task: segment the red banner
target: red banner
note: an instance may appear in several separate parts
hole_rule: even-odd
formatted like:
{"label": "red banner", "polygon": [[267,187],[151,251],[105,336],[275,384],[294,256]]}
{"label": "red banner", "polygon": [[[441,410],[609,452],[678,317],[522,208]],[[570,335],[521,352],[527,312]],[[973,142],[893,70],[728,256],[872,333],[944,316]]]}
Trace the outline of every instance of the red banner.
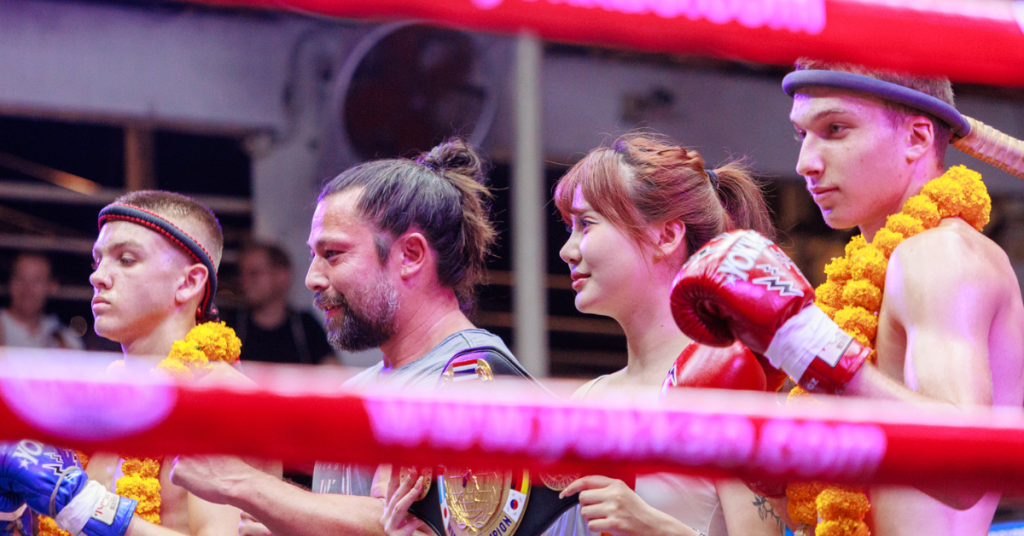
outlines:
{"label": "red banner", "polygon": [[343,0],[198,0],[223,5],[300,11],[350,18],[389,19],[421,19],[441,24],[493,32],[516,33],[527,29],[549,40],[632,48],[649,51],[696,54],[732,59],[786,65],[803,55],[923,74],[948,76],[955,81],[1014,86],[1024,85],[1024,3],[999,0],[404,0],[378,0],[361,3]]}

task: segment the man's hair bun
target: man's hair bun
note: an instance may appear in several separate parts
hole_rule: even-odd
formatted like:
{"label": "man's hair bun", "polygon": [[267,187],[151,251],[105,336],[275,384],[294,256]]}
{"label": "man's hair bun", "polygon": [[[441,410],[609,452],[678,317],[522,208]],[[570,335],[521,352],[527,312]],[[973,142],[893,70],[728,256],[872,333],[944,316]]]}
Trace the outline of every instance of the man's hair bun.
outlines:
{"label": "man's hair bun", "polygon": [[456,174],[476,180],[480,183],[484,175],[483,162],[476,152],[462,138],[452,138],[440,144],[429,151],[421,154],[415,161],[448,177],[452,174]]}

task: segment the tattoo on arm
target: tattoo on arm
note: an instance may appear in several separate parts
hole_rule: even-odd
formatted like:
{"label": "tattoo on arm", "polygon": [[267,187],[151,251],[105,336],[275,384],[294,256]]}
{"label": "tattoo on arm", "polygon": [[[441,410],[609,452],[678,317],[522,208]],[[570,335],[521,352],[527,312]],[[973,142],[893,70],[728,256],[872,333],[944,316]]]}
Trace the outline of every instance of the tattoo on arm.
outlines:
{"label": "tattoo on arm", "polygon": [[775,513],[773,505],[770,503],[766,497],[755,495],[755,499],[752,504],[757,507],[760,519],[763,521],[773,518],[782,533],[785,534],[785,529],[782,521],[779,515]]}

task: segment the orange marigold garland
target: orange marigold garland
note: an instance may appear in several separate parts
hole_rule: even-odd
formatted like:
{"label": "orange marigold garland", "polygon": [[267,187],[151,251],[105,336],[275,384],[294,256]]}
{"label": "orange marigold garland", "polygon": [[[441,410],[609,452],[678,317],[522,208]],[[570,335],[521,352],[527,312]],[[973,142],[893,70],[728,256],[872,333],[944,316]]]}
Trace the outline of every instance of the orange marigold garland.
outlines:
{"label": "orange marigold garland", "polygon": [[[177,380],[189,381],[201,376],[210,368],[209,361],[237,362],[240,354],[241,342],[233,330],[222,322],[208,322],[196,326],[187,334],[184,340],[175,342],[169,355],[157,365],[155,370]],[[160,524],[160,483],[159,478],[162,462],[160,458],[143,458],[123,456],[121,468],[124,475],[116,480],[115,489],[118,494],[138,501],[136,512],[140,517],[155,524]],[[39,516],[38,536],[72,536],[64,531],[49,517]],[[109,374],[115,374],[125,369],[125,362],[119,359],[107,368]],[[78,452],[82,467],[86,467],[89,458],[84,453]]]}
{"label": "orange marigold garland", "polygon": [[[231,364],[239,359],[241,342],[233,330],[221,322],[208,322],[196,326],[187,334],[184,340],[174,342],[170,354],[156,366],[156,370],[180,381],[190,381],[205,374],[210,368],[209,361],[223,361]],[[160,482],[161,458],[140,458],[124,456],[121,466],[123,474],[116,482],[116,490],[119,495],[138,500],[137,515],[155,524],[160,524]]]}
{"label": "orange marigold garland", "polygon": [[[845,257],[835,258],[825,268],[827,281],[816,289],[816,304],[845,331],[867,346],[874,347],[889,256],[904,239],[938,226],[942,218],[959,217],[979,231],[988,223],[991,211],[991,200],[979,174],[962,166],[954,166],[941,176],[925,185],[920,195],[909,198],[900,213],[889,216],[884,228],[878,231],[870,245],[862,235],[855,236],[846,246]],[[815,528],[815,536],[866,536],[870,533],[863,520],[871,505],[861,488],[810,483],[791,483],[787,489],[790,516],[793,520]],[[797,386],[791,394],[790,400],[808,394]],[[869,360],[874,361],[876,356],[873,351]]]}
{"label": "orange marigold garland", "polygon": [[[197,326],[188,333],[184,340],[175,342],[169,355],[157,365],[155,370],[178,380],[189,381],[201,376],[210,368],[209,361],[237,362],[240,354],[241,342],[232,330],[223,323],[208,322]],[[121,465],[123,476],[117,479],[115,489],[118,494],[138,501],[136,514],[146,520],[156,524],[160,524],[160,483],[159,478],[162,462],[160,458],[143,458],[124,456]],[[52,519],[40,516],[39,536],[71,536],[67,532],[60,529]],[[116,361],[108,368],[108,372],[114,373],[124,368],[124,361]],[[79,452],[84,467],[89,459]]]}

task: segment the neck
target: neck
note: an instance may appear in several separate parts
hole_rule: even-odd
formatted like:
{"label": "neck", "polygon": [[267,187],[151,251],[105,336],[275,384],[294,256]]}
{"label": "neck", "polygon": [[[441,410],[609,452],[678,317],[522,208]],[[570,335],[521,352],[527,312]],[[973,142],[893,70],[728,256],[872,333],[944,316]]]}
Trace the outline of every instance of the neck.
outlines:
{"label": "neck", "polygon": [[287,299],[276,299],[255,308],[250,311],[251,319],[256,325],[264,329],[272,329],[284,324],[287,318]]}
{"label": "neck", "polygon": [[883,210],[878,217],[867,223],[859,225],[859,229],[868,243],[872,242],[875,236],[885,225],[888,217],[901,212],[906,201],[912,197],[918,195],[926,184],[944,173],[944,169],[940,166],[922,163],[921,171],[911,168],[911,177],[908,182],[908,186],[902,196]]}
{"label": "neck", "polygon": [[34,311],[27,311],[12,307],[7,310],[11,317],[27,327],[29,331],[34,332],[40,325],[43,315],[42,310]]}
{"label": "neck", "polygon": [[[177,314],[170,317],[143,335],[133,339],[121,342],[122,349],[127,359],[140,359],[147,360],[166,357],[170,352],[174,342],[184,339],[188,332],[197,325],[194,316],[183,314]],[[192,310],[196,310],[193,305]]]}
{"label": "neck", "polygon": [[628,315],[616,319],[622,327],[626,335],[627,343],[627,364],[625,375],[629,382],[638,385],[655,385],[660,387],[673,362],[687,345],[692,341],[679,330],[671,313],[670,300],[671,282],[664,282],[642,295],[658,297],[630,310]]}
{"label": "neck", "polygon": [[423,356],[450,335],[462,330],[475,328],[462,312],[455,296],[450,290],[442,290],[440,300],[436,296],[429,299],[406,301],[399,311],[397,321],[397,330],[394,336],[380,347],[384,355],[383,361],[386,368],[393,368],[403,366]]}

